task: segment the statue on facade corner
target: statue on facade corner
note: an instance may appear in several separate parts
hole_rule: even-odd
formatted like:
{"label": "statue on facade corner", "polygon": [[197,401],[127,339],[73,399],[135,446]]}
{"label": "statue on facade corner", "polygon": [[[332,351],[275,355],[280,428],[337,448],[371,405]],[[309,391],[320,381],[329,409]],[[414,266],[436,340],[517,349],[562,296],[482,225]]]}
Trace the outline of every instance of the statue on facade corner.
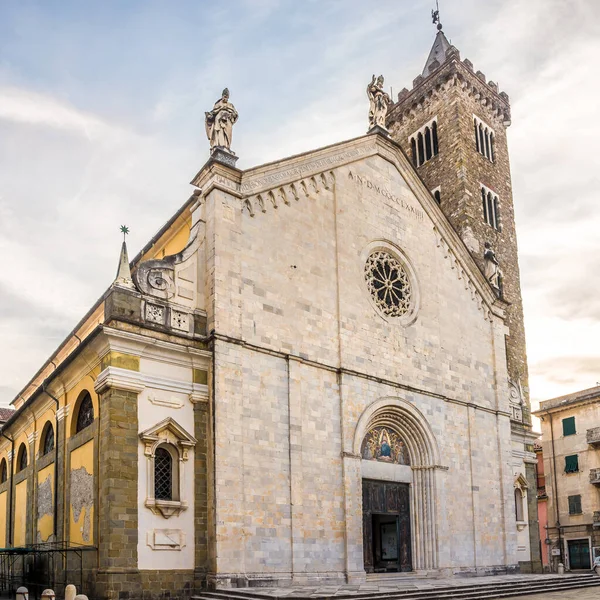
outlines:
{"label": "statue on facade corner", "polygon": [[498,297],[502,298],[503,294],[503,275],[494,251],[489,242],[485,242],[484,258],[484,274],[491,286],[496,290]]}
{"label": "statue on facade corner", "polygon": [[224,149],[228,152],[234,154],[231,150],[232,128],[238,118],[238,114],[234,106],[229,101],[229,91],[226,87],[222,93],[222,97],[216,102],[211,112],[205,112],[205,121],[206,131],[210,144],[211,154],[218,148]]}
{"label": "statue on facade corner", "polygon": [[387,114],[388,106],[391,102],[390,96],[383,90],[384,79],[383,74],[376,78],[373,73],[372,80],[367,87],[367,94],[370,102],[369,117],[369,130],[377,126],[386,129],[385,120]]}

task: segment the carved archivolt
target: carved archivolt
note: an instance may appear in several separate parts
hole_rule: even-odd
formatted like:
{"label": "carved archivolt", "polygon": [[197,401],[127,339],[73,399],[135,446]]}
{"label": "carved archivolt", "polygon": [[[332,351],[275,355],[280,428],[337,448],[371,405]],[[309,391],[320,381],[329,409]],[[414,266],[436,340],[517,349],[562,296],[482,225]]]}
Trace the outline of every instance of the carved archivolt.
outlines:
{"label": "carved archivolt", "polygon": [[320,193],[324,190],[332,190],[335,179],[333,172],[325,172],[278,187],[271,190],[247,197],[242,200],[242,210],[247,211],[252,218],[258,211],[266,213],[268,209],[276,209],[283,204],[290,206],[292,201],[296,201],[316,195]]}

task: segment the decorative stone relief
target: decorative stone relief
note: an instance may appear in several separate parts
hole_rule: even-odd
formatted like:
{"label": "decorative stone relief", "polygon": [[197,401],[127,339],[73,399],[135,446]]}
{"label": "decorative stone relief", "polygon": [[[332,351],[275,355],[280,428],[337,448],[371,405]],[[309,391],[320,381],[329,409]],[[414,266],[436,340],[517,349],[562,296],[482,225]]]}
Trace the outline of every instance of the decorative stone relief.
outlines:
{"label": "decorative stone relief", "polygon": [[170,550],[181,551],[186,545],[186,537],[184,532],[179,529],[154,529],[154,530],[147,532],[147,545],[154,550]]}
{"label": "decorative stone relief", "polygon": [[140,263],[133,277],[138,288],[142,293],[162,299],[169,299],[175,295],[174,272],[173,264],[176,257],[172,256],[161,260],[151,260]]}
{"label": "decorative stone relief", "polygon": [[189,325],[190,321],[189,318],[189,314],[178,310],[172,309],[171,312],[171,327],[178,330],[182,331],[189,332]]}
{"label": "decorative stone relief", "polygon": [[268,208],[278,209],[281,205],[292,206],[292,199],[297,202],[303,198],[307,198],[317,195],[323,190],[331,191],[335,180],[333,172],[324,172],[313,176],[297,181],[248,197],[242,199],[242,210],[247,211],[250,216],[254,217],[257,211],[266,213]]}
{"label": "decorative stone relief", "polygon": [[516,381],[508,380],[509,388],[509,399],[512,419],[521,422],[523,421],[523,411],[524,397],[522,388],[519,380]]}
{"label": "decorative stone relief", "polygon": [[145,317],[146,321],[152,322],[160,324],[164,324],[165,322],[166,307],[158,305],[147,303],[146,306]]}
{"label": "decorative stone relief", "polygon": [[157,406],[163,406],[171,408],[178,409],[183,407],[183,402],[174,397],[168,398],[164,398],[154,395],[150,395],[152,396],[148,396],[148,401],[153,404]]}

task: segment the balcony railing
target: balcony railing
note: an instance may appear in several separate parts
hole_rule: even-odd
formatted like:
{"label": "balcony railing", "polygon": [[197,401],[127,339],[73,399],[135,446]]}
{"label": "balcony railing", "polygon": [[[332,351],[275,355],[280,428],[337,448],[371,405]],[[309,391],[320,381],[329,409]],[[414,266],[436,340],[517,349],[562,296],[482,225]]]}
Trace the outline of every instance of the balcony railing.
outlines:
{"label": "balcony railing", "polygon": [[600,468],[594,468],[596,469],[592,469],[591,468],[589,477],[590,479],[590,483],[600,486]]}
{"label": "balcony railing", "polygon": [[597,428],[592,428],[587,430],[587,434],[586,435],[587,439],[587,443],[595,447],[600,447],[600,427],[595,427]]}

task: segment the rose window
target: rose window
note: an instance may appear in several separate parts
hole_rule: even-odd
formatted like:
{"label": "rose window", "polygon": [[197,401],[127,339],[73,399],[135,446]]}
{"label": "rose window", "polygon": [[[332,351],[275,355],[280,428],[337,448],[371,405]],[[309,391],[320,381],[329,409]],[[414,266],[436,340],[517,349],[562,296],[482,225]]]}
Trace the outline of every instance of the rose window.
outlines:
{"label": "rose window", "polygon": [[377,307],[387,316],[398,317],[405,315],[412,309],[412,291],[409,277],[404,267],[397,258],[385,251],[376,251],[369,256],[366,263],[364,273],[368,288]]}

